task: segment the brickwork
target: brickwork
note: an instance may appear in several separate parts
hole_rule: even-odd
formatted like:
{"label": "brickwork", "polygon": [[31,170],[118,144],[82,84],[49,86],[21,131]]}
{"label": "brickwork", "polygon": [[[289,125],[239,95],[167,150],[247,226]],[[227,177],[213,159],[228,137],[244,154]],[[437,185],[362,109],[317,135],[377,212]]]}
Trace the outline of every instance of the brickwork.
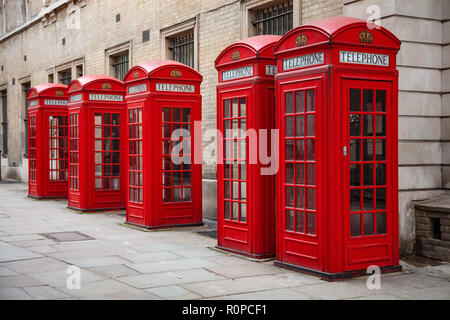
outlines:
{"label": "brickwork", "polygon": [[[427,257],[435,259],[450,261],[450,213],[420,210],[416,209],[415,211],[416,215],[416,246],[417,254]],[[436,233],[436,228],[438,229]]]}

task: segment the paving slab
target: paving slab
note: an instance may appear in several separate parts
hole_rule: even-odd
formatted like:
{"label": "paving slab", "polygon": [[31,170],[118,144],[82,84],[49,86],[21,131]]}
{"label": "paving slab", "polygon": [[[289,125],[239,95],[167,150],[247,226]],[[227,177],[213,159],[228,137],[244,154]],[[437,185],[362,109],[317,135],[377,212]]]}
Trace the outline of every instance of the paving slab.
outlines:
{"label": "paving slab", "polygon": [[[59,289],[67,287],[67,280],[71,274],[67,274],[67,268],[62,269],[46,272],[29,274],[29,278],[30,277],[39,281],[40,281],[40,284],[45,284],[53,287]],[[82,285],[90,282],[104,280],[107,278],[101,275],[85,269],[81,269],[81,283]]]}
{"label": "paving slab", "polygon": [[0,300],[32,300],[32,297],[27,294],[23,289],[19,288],[0,288]]}
{"label": "paving slab", "polygon": [[104,257],[98,256],[100,257],[92,258],[74,258],[64,259],[64,261],[70,264],[78,266],[84,268],[89,268],[105,266],[116,265],[126,264],[130,262],[130,261],[121,258],[117,256],[110,256]]}
{"label": "paving slab", "polygon": [[40,300],[52,300],[57,299],[70,298],[70,296],[49,286],[36,286],[32,287],[26,287],[22,289],[27,292],[33,299]]}
{"label": "paving slab", "polygon": [[211,271],[228,278],[235,278],[252,276],[272,274],[276,274],[284,271],[282,269],[272,265],[267,265],[260,263],[253,263],[249,262],[240,264],[223,266],[206,267],[207,270]]}
{"label": "paving slab", "polygon": [[400,292],[395,293],[395,295],[403,299],[412,300],[450,300],[450,285],[445,285],[445,286],[426,288]]}
{"label": "paving slab", "polygon": [[110,265],[106,266],[103,266],[91,268],[87,269],[93,272],[104,276],[108,278],[114,278],[126,276],[130,276],[139,275],[139,272],[136,271],[124,265]]}
{"label": "paving slab", "polygon": [[12,261],[30,259],[42,257],[42,255],[33,252],[29,250],[5,243],[3,243],[1,247],[0,262]]}
{"label": "paving slab", "polygon": [[228,295],[220,297],[209,298],[209,299],[220,300],[316,300],[316,298],[307,295],[294,290],[290,288],[282,288],[284,289],[279,289],[260,291],[256,292]]}
{"label": "paving slab", "polygon": [[182,270],[197,269],[217,266],[217,264],[207,260],[200,258],[186,258],[184,259],[179,259],[158,261],[142,263],[131,264],[127,264],[127,266],[141,273],[147,274],[148,273],[157,273],[165,271],[173,271]]}
{"label": "paving slab", "polygon": [[68,267],[70,265],[68,264],[48,257],[39,258],[26,260],[10,262],[3,263],[2,265],[8,268],[23,274],[39,273],[44,272],[63,269]]}
{"label": "paving slab", "polygon": [[145,291],[165,299],[178,300],[185,300],[198,299],[202,297],[198,295],[187,290],[186,289],[179,286],[166,286],[164,287],[159,287],[147,289],[145,289]]}
{"label": "paving slab", "polygon": [[18,273],[17,272],[10,269],[4,266],[0,266],[0,277],[7,276],[15,276],[20,274]]}
{"label": "paving slab", "polygon": [[65,293],[83,300],[100,300],[104,299],[113,300],[159,300],[161,298],[144,291],[132,287],[111,279],[98,281],[82,284],[79,290],[77,289],[71,290],[67,289],[62,289]]}
{"label": "paving slab", "polygon": [[17,288],[29,286],[33,286],[42,285],[42,282],[27,276],[20,275],[18,276],[12,276],[0,277],[0,288]]}
{"label": "paving slab", "polygon": [[119,255],[123,258],[135,263],[149,262],[167,260],[175,259],[179,259],[183,257],[181,256],[176,254],[168,251],[163,251],[161,252],[155,252],[137,253],[139,252],[131,253],[126,253]]}
{"label": "paving slab", "polygon": [[219,255],[222,254],[218,252],[207,248],[200,248],[198,249],[178,250],[174,251],[174,253],[184,257],[191,258],[206,257]]}
{"label": "paving slab", "polygon": [[203,269],[194,269],[190,270],[167,272],[157,273],[126,277],[120,277],[116,279],[120,281],[130,285],[137,288],[148,288],[182,284],[191,283],[224,279],[224,278],[211,272],[207,271]]}

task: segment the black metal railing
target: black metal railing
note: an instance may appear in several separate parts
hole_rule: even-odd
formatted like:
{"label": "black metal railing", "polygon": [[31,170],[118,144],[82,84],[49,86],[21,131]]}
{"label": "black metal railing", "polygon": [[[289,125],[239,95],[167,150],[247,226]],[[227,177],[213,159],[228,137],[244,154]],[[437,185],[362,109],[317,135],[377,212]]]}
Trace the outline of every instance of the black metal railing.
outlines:
{"label": "black metal railing", "polygon": [[256,17],[256,21],[253,22],[257,35],[284,35],[285,33],[293,28],[293,5],[292,1],[284,1],[280,3],[270,7],[262,8],[257,10]]}
{"label": "black metal railing", "polygon": [[193,32],[178,36],[171,39],[171,44],[168,49],[171,51],[172,59],[179,62],[184,64],[192,68],[195,66],[194,59],[194,36]]}
{"label": "black metal railing", "polygon": [[129,67],[129,53],[127,52],[128,53],[118,55],[114,57],[114,61],[112,65],[114,69],[115,78],[119,79],[119,80],[123,81],[125,76],[128,71]]}

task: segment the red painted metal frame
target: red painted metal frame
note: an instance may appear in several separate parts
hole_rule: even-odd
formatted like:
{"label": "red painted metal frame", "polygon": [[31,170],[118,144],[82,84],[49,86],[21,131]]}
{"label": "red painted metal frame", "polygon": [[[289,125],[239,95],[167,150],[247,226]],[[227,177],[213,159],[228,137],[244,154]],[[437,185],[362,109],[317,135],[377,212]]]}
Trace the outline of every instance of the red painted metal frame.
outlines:
{"label": "red painted metal frame", "polygon": [[[202,225],[202,167],[201,160],[194,161],[194,153],[201,154],[201,145],[193,143],[195,139],[201,141],[200,132],[194,131],[194,123],[201,124],[202,100],[200,93],[200,86],[203,78],[198,72],[181,63],[167,60],[155,60],[131,68],[124,79],[127,89],[126,99],[128,112],[127,121],[129,128],[127,135],[130,143],[142,141],[142,150],[138,150],[137,159],[142,158],[142,164],[136,166],[135,154],[130,154],[130,150],[127,146],[126,165],[128,169],[127,179],[126,222],[135,225],[149,229],[198,225]],[[163,141],[163,128],[165,123],[172,124],[169,131],[178,126],[186,127],[190,124],[191,146],[191,165],[183,164],[181,169],[176,169],[169,156],[163,156]],[[193,92],[156,91],[157,83],[170,84],[177,84],[193,86]],[[191,173],[190,186],[187,178],[184,185],[179,188],[173,184],[175,175],[173,170],[183,175],[183,180],[186,173]],[[133,132],[135,125],[142,125],[142,135],[136,138]],[[171,174],[170,185],[163,184],[163,173]],[[164,201],[162,192],[168,192],[173,195],[170,202]],[[141,110],[142,118],[135,121],[133,109]],[[171,116],[170,121],[162,119],[163,111],[170,111]],[[183,192],[183,200],[175,201],[175,191]],[[135,183],[135,176],[143,173],[143,183]],[[175,121],[175,113],[181,110],[182,116],[179,121]],[[168,160],[164,163],[171,168],[163,170],[163,157]],[[190,119],[183,113],[190,109]],[[138,200],[133,192],[134,189],[138,190]],[[139,193],[142,189],[142,199]],[[129,88],[139,88],[134,90]],[[190,188],[190,198],[188,193]]]}
{"label": "red painted metal frame", "polygon": [[[276,122],[280,132],[280,169],[277,175],[277,251],[276,264],[285,267],[316,275],[330,280],[364,274],[370,265],[376,265],[386,272],[400,270],[398,246],[398,135],[397,131],[398,85],[398,72],[396,68],[396,56],[401,43],[394,35],[384,28],[370,24],[370,29],[365,21],[344,17],[335,17],[317,21],[291,30],[277,44],[274,49],[278,64],[278,73],[276,77]],[[387,158],[388,170],[386,176],[388,189],[387,202],[387,234],[357,237],[350,237],[349,155],[344,155],[344,146],[350,154],[349,135],[349,88],[363,89],[367,88],[387,90],[387,139],[388,143]],[[303,235],[285,231],[285,148],[284,144],[285,126],[284,119],[285,93],[291,90],[303,90],[313,88],[316,92],[316,189],[316,235]],[[340,50],[358,52],[375,53],[389,56],[389,66],[380,66],[340,63]],[[324,62],[317,65],[283,71],[283,59],[324,51]],[[362,31],[369,31],[373,37],[371,43],[363,43],[359,37]],[[307,42],[298,47],[299,39]]]}
{"label": "red painted metal frame", "polygon": [[[125,88],[123,82],[109,76],[97,75],[89,75],[73,80],[68,87],[69,101],[68,109],[69,113],[69,138],[70,142],[69,149],[69,172],[70,180],[75,179],[75,183],[69,184],[68,207],[77,210],[85,212],[115,210],[125,209],[125,193],[126,185],[125,178],[126,170],[125,166],[127,141],[126,137]],[[96,188],[95,148],[95,114],[119,114],[120,135],[120,189],[111,189],[105,190]],[[90,94],[121,96],[122,101],[90,100]],[[102,165],[109,162],[102,155]],[[106,138],[103,132],[99,139]]]}
{"label": "red painted metal frame", "polygon": [[[225,200],[225,184],[239,186],[232,179],[233,169],[229,169],[231,177],[225,176],[225,168],[229,164],[223,162],[224,158],[224,139],[217,139],[217,154],[218,158],[217,173],[218,229],[218,248],[257,258],[267,258],[275,255],[275,219],[274,215],[275,203],[275,180],[273,175],[261,175],[261,168],[266,167],[260,163],[259,155],[259,146],[249,144],[250,138],[247,134],[245,163],[246,171],[246,201],[238,202],[231,200],[234,192],[230,190],[229,201]],[[274,109],[274,78],[273,74],[266,75],[266,66],[275,66],[276,62],[273,55],[273,47],[281,37],[277,36],[255,36],[231,45],[224,50],[214,62],[219,75],[217,90],[217,127],[225,139],[224,122],[231,123],[224,114],[224,101],[230,101],[230,109],[233,99],[246,98],[246,129],[255,129],[258,136],[261,129],[267,129],[269,138],[275,124]],[[248,66],[253,66],[253,75],[230,80],[223,80],[223,72]],[[240,205],[239,213],[242,217],[242,205],[246,210],[246,219],[233,219],[233,208],[236,203]],[[258,158],[256,164],[249,163],[249,152]],[[223,213],[226,207],[230,212],[230,218]],[[267,149],[272,152],[269,139]],[[238,192],[242,194],[242,183]],[[229,202],[230,208],[224,205]],[[242,172],[239,177],[242,181]],[[232,118],[237,118],[233,113]],[[231,164],[232,168],[237,165]]]}
{"label": "red painted metal frame", "polygon": [[[68,114],[67,105],[62,105],[46,104],[46,100],[57,101],[62,101],[67,104],[67,86],[60,84],[44,84],[35,87],[30,90],[27,97],[29,102],[28,115],[28,130],[29,134],[28,138],[29,158],[29,197],[41,199],[44,198],[66,198],[68,193],[68,184],[64,170],[67,170],[67,143],[67,131],[64,132],[62,138],[64,140],[61,150],[63,154],[61,159],[57,161],[59,166],[62,166],[62,171],[65,178],[51,181],[50,176],[50,129],[49,122],[51,117],[64,117],[66,120]],[[62,141],[58,135],[58,143]]]}

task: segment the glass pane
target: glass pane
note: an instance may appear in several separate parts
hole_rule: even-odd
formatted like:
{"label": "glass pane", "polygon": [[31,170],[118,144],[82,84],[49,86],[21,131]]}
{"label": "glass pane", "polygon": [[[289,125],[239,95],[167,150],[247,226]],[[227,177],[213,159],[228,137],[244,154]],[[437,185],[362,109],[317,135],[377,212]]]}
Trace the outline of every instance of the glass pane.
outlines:
{"label": "glass pane", "polygon": [[179,188],[174,188],[173,191],[173,202],[181,202],[182,199],[181,194],[181,190],[183,189]]}
{"label": "glass pane", "polygon": [[379,112],[386,112],[386,91],[384,90],[377,90],[376,93],[376,111]]}
{"label": "glass pane", "polygon": [[314,161],[315,159],[315,140],[313,139],[307,139],[305,140],[306,146],[306,160],[309,161]]}
{"label": "glass pane", "polygon": [[233,165],[228,164],[224,164],[224,178],[229,179],[231,178],[231,166]]}
{"label": "glass pane", "polygon": [[287,210],[286,213],[286,230],[289,231],[295,231],[294,228],[294,211],[291,210]]}
{"label": "glass pane", "polygon": [[294,160],[294,140],[287,140],[285,141],[286,145],[285,156],[286,160]]}
{"label": "glass pane", "polygon": [[95,164],[102,164],[102,153],[96,152],[95,155]]}
{"label": "glass pane", "polygon": [[294,113],[293,102],[293,94],[292,92],[288,92],[286,93],[285,94],[285,112],[286,114],[290,114]]}
{"label": "glass pane", "polygon": [[231,182],[229,181],[225,181],[224,184],[224,198],[227,199],[231,199]]}
{"label": "glass pane", "polygon": [[307,90],[306,93],[306,112],[311,112],[315,110],[315,91],[313,90]]}
{"label": "glass pane", "polygon": [[386,137],[386,116],[384,115],[377,115],[376,118],[376,134],[377,136]]}
{"label": "glass pane", "polygon": [[285,193],[286,201],[286,207],[292,207],[292,209],[295,205],[294,190],[296,188],[292,187],[286,187],[286,195]]}
{"label": "glass pane", "polygon": [[102,167],[101,165],[97,165],[96,167],[95,165],[95,176],[102,176]]}
{"label": "glass pane", "polygon": [[96,127],[95,130],[95,138],[102,138],[102,128],[100,127]]}
{"label": "glass pane", "polygon": [[376,167],[376,184],[380,186],[385,185],[386,185],[386,164],[377,164]]}
{"label": "glass pane", "polygon": [[296,190],[296,205],[295,207],[299,209],[304,209],[305,207],[305,189],[302,187],[297,187]]}
{"label": "glass pane", "polygon": [[102,189],[102,179],[95,179],[95,188],[98,189]]}
{"label": "glass pane", "polygon": [[237,117],[239,116],[238,111],[238,99],[232,99],[232,117]]}
{"label": "glass pane", "polygon": [[232,199],[237,200],[239,200],[239,182],[237,182],[233,181],[232,184]]}
{"label": "glass pane", "polygon": [[360,165],[358,164],[351,164],[350,167],[350,186],[359,186],[361,185],[360,172]]}
{"label": "glass pane", "polygon": [[224,218],[229,220],[231,216],[231,203],[229,201],[225,201],[224,206]]}
{"label": "glass pane", "polygon": [[374,190],[372,189],[365,189],[363,192],[363,210],[366,211],[370,211],[374,210]]}
{"label": "glass pane", "polygon": [[120,188],[120,180],[119,178],[116,178],[112,179],[112,189],[115,190],[119,190]]}
{"label": "glass pane", "polygon": [[173,108],[173,122],[181,122],[181,108]]}
{"label": "glass pane", "polygon": [[295,117],[296,121],[295,126],[295,135],[298,137],[302,137],[305,135],[304,132],[304,116],[302,115]]}
{"label": "glass pane", "polygon": [[301,211],[297,211],[296,214],[296,232],[299,233],[305,233],[305,217],[304,212]]}
{"label": "glass pane", "polygon": [[307,205],[307,209],[314,210],[315,210],[315,189],[313,188],[308,188],[306,189]]}
{"label": "glass pane", "polygon": [[304,91],[299,91],[295,93],[296,105],[296,113],[303,113],[304,111]]}
{"label": "glass pane", "polygon": [[377,213],[376,214],[376,226],[377,234],[385,234],[387,233],[386,222],[386,213],[384,212],[379,212]]}
{"label": "glass pane", "polygon": [[171,122],[171,109],[169,108],[163,108],[162,112],[163,122]]}
{"label": "glass pane", "polygon": [[106,151],[110,151],[111,149],[111,140],[107,139],[108,140],[103,140],[103,150]]}
{"label": "glass pane", "polygon": [[315,136],[315,115],[306,115],[306,136]]}
{"label": "glass pane", "polygon": [[356,137],[357,136],[361,136],[360,115],[356,114],[351,114],[350,117],[350,136]]}
{"label": "glass pane", "polygon": [[286,182],[288,184],[294,184],[294,164],[292,163],[286,163]]}
{"label": "glass pane", "polygon": [[246,182],[240,182],[240,200],[244,200],[245,201],[247,199],[246,194]]}
{"label": "glass pane", "polygon": [[374,149],[373,140],[371,139],[367,140],[364,140],[363,143],[363,160],[366,161],[373,161],[374,159]]}
{"label": "glass pane", "polygon": [[240,112],[239,116],[241,117],[245,117],[246,115],[246,98],[240,98]]}
{"label": "glass pane", "polygon": [[350,111],[354,111],[359,112],[361,111],[361,90],[359,89],[350,89]]}
{"label": "glass pane", "polygon": [[377,189],[376,192],[376,210],[385,210],[386,208],[386,189]]}
{"label": "glass pane", "polygon": [[370,115],[364,115],[363,118],[364,119],[363,122],[364,123],[363,128],[363,136],[373,136],[374,134],[373,126],[374,124],[374,119],[373,115],[369,114]]}
{"label": "glass pane", "polygon": [[184,188],[183,191],[183,201],[187,202],[192,200],[191,195],[191,188]]}
{"label": "glass pane", "polygon": [[303,184],[305,183],[304,178],[304,165],[300,163],[299,165],[297,162],[296,167],[296,184]]}
{"label": "glass pane", "polygon": [[357,214],[352,214],[354,215],[350,215],[351,232],[351,236],[353,237],[357,236],[361,236],[361,215]]}
{"label": "glass pane", "polygon": [[373,186],[374,184],[374,173],[373,168],[374,170],[374,165],[372,164],[368,164],[363,166],[363,185],[366,186]]}
{"label": "glass pane", "polygon": [[102,140],[95,140],[95,151],[102,151]]}
{"label": "glass pane", "polygon": [[190,123],[191,121],[191,112],[190,108],[183,108],[182,111],[182,121],[185,123]]}
{"label": "glass pane", "polygon": [[239,179],[239,168],[237,164],[231,165],[232,167],[232,179],[237,179],[235,180]]}
{"label": "glass pane", "polygon": [[374,214],[372,213],[365,213],[363,218],[364,228],[364,235],[373,235],[374,233],[374,222],[373,217],[374,219]]}
{"label": "glass pane", "polygon": [[374,111],[373,100],[373,90],[364,89],[363,92],[363,111],[366,112],[372,112]]}
{"label": "glass pane", "polygon": [[232,205],[232,220],[237,221],[238,221],[239,217],[239,203],[235,202],[233,202]]}
{"label": "glass pane", "polygon": [[308,212],[307,215],[307,234],[314,235],[316,234],[315,230],[316,228],[316,224],[315,215],[316,217],[315,213],[312,213]]}
{"label": "glass pane", "polygon": [[230,100],[224,100],[224,118],[230,118]]}
{"label": "glass pane", "polygon": [[[113,114],[112,117],[112,124],[115,125],[119,125],[120,123],[120,115],[118,114]],[[142,116],[141,117],[142,111],[143,110],[139,109],[139,118],[138,122],[141,122]]]}
{"label": "glass pane", "polygon": [[191,172],[183,172],[183,185],[186,186],[190,186],[191,184]]}
{"label": "glass pane", "polygon": [[165,189],[163,189],[163,201],[166,202],[171,202],[171,189],[167,188]]}
{"label": "glass pane", "polygon": [[353,212],[360,212],[361,210],[361,200],[360,195],[361,197],[361,193],[360,189],[356,189],[354,190],[350,190],[350,211]]}
{"label": "glass pane", "polygon": [[240,221],[242,222],[246,222],[246,205],[245,203],[241,203],[240,206],[241,210],[241,214]]}
{"label": "glass pane", "polygon": [[287,116],[285,120],[286,125],[285,132],[286,130],[285,135],[287,137],[293,137],[294,135],[294,120],[292,116]]}
{"label": "glass pane", "polygon": [[307,171],[307,185],[315,185],[315,164],[308,164],[306,165]]}
{"label": "glass pane", "polygon": [[239,164],[240,168],[240,176],[241,174],[240,179],[242,180],[246,180],[246,165],[245,163],[243,164]]}
{"label": "glass pane", "polygon": [[295,159],[298,161],[304,160],[304,140],[300,139],[298,140],[296,140],[295,145],[296,143],[295,152]]}
{"label": "glass pane", "polygon": [[101,125],[102,123],[102,115],[97,113],[96,112],[94,121],[95,125]]}
{"label": "glass pane", "polygon": [[386,159],[386,140],[376,140],[376,160],[379,161],[385,161]]}
{"label": "glass pane", "polygon": [[350,140],[350,161],[360,161],[361,159],[361,141],[359,140]]}

